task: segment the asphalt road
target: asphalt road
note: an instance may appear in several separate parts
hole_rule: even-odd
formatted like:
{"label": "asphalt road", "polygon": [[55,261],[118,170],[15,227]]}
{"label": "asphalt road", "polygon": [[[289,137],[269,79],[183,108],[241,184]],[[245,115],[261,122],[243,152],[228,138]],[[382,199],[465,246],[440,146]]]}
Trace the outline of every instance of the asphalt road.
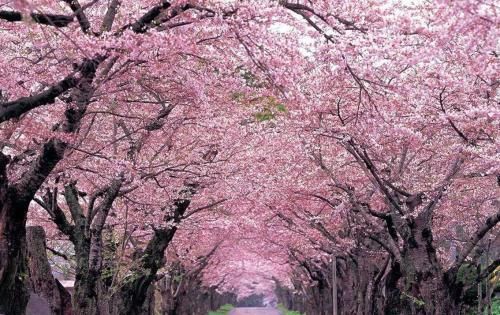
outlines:
{"label": "asphalt road", "polygon": [[249,308],[235,308],[228,314],[231,315],[281,315],[280,311],[274,308],[264,308],[253,307]]}

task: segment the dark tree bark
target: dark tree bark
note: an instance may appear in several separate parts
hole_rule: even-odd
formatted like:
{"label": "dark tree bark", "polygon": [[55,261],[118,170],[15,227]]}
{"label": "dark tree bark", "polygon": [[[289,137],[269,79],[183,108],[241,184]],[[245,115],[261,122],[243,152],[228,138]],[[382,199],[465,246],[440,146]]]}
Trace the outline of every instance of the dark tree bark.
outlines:
{"label": "dark tree bark", "polygon": [[[338,309],[341,314],[354,314],[358,315],[369,314],[383,314],[385,304],[380,300],[385,300],[382,294],[386,289],[384,280],[389,262],[385,253],[379,249],[368,250],[367,248],[358,247],[344,255],[337,255],[338,291]],[[307,259],[300,259],[297,254],[292,259],[297,260],[301,269],[296,270],[294,281],[295,293],[277,284],[277,294],[280,302],[290,309],[309,314],[328,315],[332,314],[332,284],[331,280],[332,270],[331,262],[313,262]],[[305,283],[303,279],[309,279]]]}
{"label": "dark tree bark", "polygon": [[[399,188],[383,177],[364,148],[350,140],[343,144],[366,174],[373,185],[385,198],[386,208],[382,211],[376,211],[371,208],[369,203],[359,200],[353,188],[340,182],[322,162],[321,157],[317,157],[317,161],[322,169],[330,176],[336,188],[346,194],[352,208],[348,215],[350,224],[364,228],[343,232],[362,245],[347,255],[338,266],[340,273],[340,308],[342,314],[432,315],[443,314],[459,314],[462,307],[462,297],[467,290],[457,277],[458,270],[468,259],[474,266],[478,257],[471,254],[480,242],[500,221],[500,204],[493,201],[494,213],[483,222],[471,236],[454,265],[448,271],[437,257],[436,245],[433,239],[433,217],[441,199],[463,163],[459,157],[451,166],[449,172],[434,191],[425,193],[430,201],[425,201],[423,192],[411,193]],[[331,303],[330,296],[323,296],[324,287],[328,285],[328,267],[295,257],[302,269],[293,280],[296,292],[292,293],[283,288],[279,288],[280,299],[290,308],[303,312],[317,314],[330,314],[332,310],[324,308],[326,304]],[[499,265],[500,260],[496,259],[477,277],[479,282],[487,276]],[[314,227],[329,241],[334,245],[336,240],[322,225]],[[317,197],[328,203],[328,198]],[[294,223],[286,218],[287,225]]]}
{"label": "dark tree bark", "polygon": [[[350,198],[352,206],[357,217],[362,218],[367,225],[366,236],[378,242],[391,255],[395,269],[391,276],[398,282],[397,287],[391,287],[392,293],[399,292],[399,297],[393,296],[391,300],[395,305],[387,304],[386,313],[393,309],[397,309],[398,314],[424,315],[447,314],[458,314],[461,307],[461,297],[463,293],[463,285],[457,281],[457,271],[472,251],[480,241],[500,221],[500,210],[498,204],[494,205],[495,213],[486,220],[483,225],[479,227],[465,246],[462,254],[451,269],[447,270],[438,259],[433,238],[433,218],[435,210],[448,187],[464,162],[458,157],[443,180],[431,194],[430,200],[425,203],[422,197],[424,192],[410,193],[394,186],[388,180],[384,180],[376,166],[370,158],[366,150],[350,140],[344,145],[368,175],[374,186],[385,197],[387,210],[383,213],[375,211],[367,204],[359,202],[348,188],[344,188]],[[414,215],[416,208],[420,208],[418,214]],[[371,221],[370,216],[376,219]]]}
{"label": "dark tree bark", "polygon": [[52,314],[59,315],[64,315],[71,314],[71,302],[68,293],[57,280],[53,277],[46,253],[45,233],[42,227],[38,226],[29,226],[26,233],[27,245],[28,275],[28,279],[30,291],[46,299],[51,308]]}
{"label": "dark tree bark", "polygon": [[[88,208],[84,211],[79,202],[78,193],[74,182],[66,185],[64,195],[69,208],[74,225],[69,223],[64,213],[57,203],[57,192],[47,191],[42,201],[36,201],[45,208],[54,223],[58,226],[59,230],[65,234],[73,244],[75,248],[76,264],[75,284],[73,298],[73,313],[85,315],[102,314],[107,313],[106,303],[102,300],[104,288],[101,277],[103,244],[103,232],[105,223],[114,201],[118,196],[124,180],[123,176],[121,175],[112,181],[110,185],[99,190],[90,197]],[[98,198],[102,199],[96,204]]]}
{"label": "dark tree bark", "polygon": [[185,289],[178,297],[175,302],[175,306],[166,308],[163,314],[174,315],[205,315],[209,313],[209,311],[216,310],[225,304],[237,305],[238,303],[236,294],[226,293],[219,293],[216,291],[216,287],[212,287],[208,288],[203,286],[201,280],[197,278],[196,280],[191,280],[189,284]]}
{"label": "dark tree bark", "polygon": [[[0,152],[0,312],[11,314],[23,314],[27,299],[25,249],[26,245],[25,225],[29,205],[37,190],[64,155],[68,145],[63,141],[54,138],[48,140],[42,147],[40,154],[23,175],[21,181],[9,183],[7,172],[10,162],[9,158]],[[97,68],[107,57],[99,56],[93,59],[85,59],[77,68],[78,76],[69,76],[39,94],[0,104],[0,123],[17,118],[37,107],[52,103],[63,93],[70,90],[72,103],[65,111],[65,121],[53,129],[66,133],[73,133],[77,131],[94,91],[93,82]],[[28,18],[37,23],[55,27],[65,27],[74,21],[74,15],[31,13],[29,17],[15,11],[0,10],[0,19],[10,22],[18,22]],[[115,33],[117,37],[126,29],[130,28],[137,33],[143,33],[153,26],[157,26],[154,20],[170,7],[170,2],[164,0],[158,5],[154,6],[136,21]],[[156,233],[150,249],[154,252],[160,250],[168,244],[175,229]],[[67,1],[74,13],[84,33],[90,33],[90,26],[81,6],[75,1]],[[118,1],[112,1],[103,24],[103,30],[110,30],[119,7]],[[69,226],[60,212],[52,218],[63,225],[67,235],[75,232],[80,225]],[[83,239],[79,244],[83,257],[95,257],[89,240]],[[149,261],[145,257],[143,261],[145,267],[151,270],[157,269],[158,263]],[[181,12],[193,8],[187,5],[159,22],[163,23]],[[82,279],[88,276],[82,271],[78,277]],[[145,289],[140,289],[140,296],[144,295]],[[91,259],[92,265],[100,261]],[[89,274],[92,279],[96,274]],[[152,283],[149,279],[145,283]]]}
{"label": "dark tree bark", "polygon": [[19,118],[23,114],[33,109],[43,105],[54,103],[56,98],[65,92],[77,85],[79,81],[72,74],[61,81],[51,86],[41,93],[27,97],[22,97],[16,100],[4,103],[0,103],[0,123],[15,118]]}
{"label": "dark tree bark", "polygon": [[[31,13],[29,18],[30,18],[35,22],[41,24],[48,25],[56,27],[65,27],[69,25],[74,20],[73,16],[53,14]],[[29,17],[24,17],[21,13],[16,11],[12,11],[0,10],[0,19],[2,19],[11,22],[19,22],[24,20]]]}
{"label": "dark tree bark", "polygon": [[[69,223],[64,213],[56,201],[57,192],[47,191],[43,199],[36,201],[46,209],[54,223],[58,226],[59,230],[66,234],[75,247],[76,261],[76,268],[75,285],[73,299],[73,313],[83,315],[106,314],[142,314],[147,309],[151,309],[147,300],[152,298],[152,290],[151,285],[156,277],[156,273],[164,264],[164,251],[172,239],[177,229],[177,225],[187,209],[196,190],[197,185],[187,185],[180,193],[181,197],[173,202],[169,214],[166,218],[167,227],[157,230],[140,257],[140,263],[133,270],[132,279],[125,279],[123,283],[118,284],[120,290],[110,298],[102,276],[103,260],[103,234],[105,223],[113,202],[118,196],[124,179],[120,176],[108,186],[98,191],[90,197],[86,211],[83,210],[78,200],[78,193],[74,183],[67,185],[64,194],[74,225]],[[102,198],[100,204],[96,203],[97,198]]]}
{"label": "dark tree bark", "polygon": [[[10,314],[22,314],[27,301],[26,278],[26,231],[25,227],[29,204],[40,186],[58,162],[63,156],[66,144],[57,140],[52,139],[43,146],[41,155],[36,159],[20,181],[9,185],[4,171],[3,177],[6,179],[2,186],[0,216],[0,310]],[[16,298],[10,298],[12,294]]]}
{"label": "dark tree bark", "polygon": [[179,193],[180,197],[174,201],[165,220],[166,227],[155,230],[152,238],[141,256],[137,265],[132,269],[130,279],[125,279],[118,292],[112,298],[112,314],[124,314],[137,315],[141,314],[141,309],[146,298],[149,287],[155,279],[158,271],[165,263],[165,251],[177,231],[177,227],[190,204],[193,196],[197,191],[198,185],[194,184],[188,184]]}
{"label": "dark tree bark", "polygon": [[220,243],[213,247],[211,251],[204,256],[199,258],[196,266],[189,270],[185,270],[179,262],[174,263],[170,265],[168,274],[166,274],[157,282],[161,298],[160,304],[162,314],[189,314],[189,312],[198,314],[206,313],[212,309],[210,305],[210,299],[213,293],[202,286],[201,276],[202,272],[208,264],[210,259],[219,247]]}
{"label": "dark tree bark", "polygon": [[[0,311],[9,314],[23,314],[28,299],[27,295],[26,280],[27,275],[25,254],[26,250],[26,231],[25,227],[29,205],[39,188],[58,163],[63,157],[67,147],[67,143],[53,137],[44,144],[38,157],[32,162],[19,181],[10,183],[6,172],[10,162],[8,157],[0,153]],[[74,133],[78,128],[89,103],[93,90],[91,86],[97,67],[104,58],[98,57],[92,60],[85,60],[80,67],[82,77],[79,81],[73,93],[75,104],[68,107],[65,112],[65,121],[55,128],[65,133]]]}
{"label": "dark tree bark", "polygon": [[0,205],[0,314],[23,314],[28,300],[28,293],[26,283],[27,271],[26,273],[25,252],[26,243],[25,238],[25,231],[26,215],[22,212],[27,212],[28,203],[24,202],[17,202],[15,198],[15,193],[8,189],[6,183],[2,181],[0,191],[1,196]]}

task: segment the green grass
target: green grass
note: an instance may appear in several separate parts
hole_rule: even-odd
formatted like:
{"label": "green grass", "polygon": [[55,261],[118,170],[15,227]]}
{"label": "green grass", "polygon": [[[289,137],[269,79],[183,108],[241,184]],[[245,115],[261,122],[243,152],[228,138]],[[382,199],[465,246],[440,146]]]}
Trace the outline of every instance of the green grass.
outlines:
{"label": "green grass", "polygon": [[282,304],[278,304],[277,308],[284,314],[282,315],[302,315],[302,314],[296,311],[291,311],[286,309]]}
{"label": "green grass", "polygon": [[222,305],[218,310],[214,311],[211,311],[207,314],[210,315],[227,315],[234,307],[233,305],[229,304],[224,304],[226,305]]}
{"label": "green grass", "polygon": [[492,314],[495,315],[500,315],[500,298],[494,298],[492,302]]}
{"label": "green grass", "polygon": [[[500,315],[500,298],[494,298],[492,301],[492,314],[495,315]],[[470,311],[468,311],[467,315],[477,315],[477,311],[475,310],[476,306],[473,306]],[[485,310],[484,315],[486,315],[486,311]]]}

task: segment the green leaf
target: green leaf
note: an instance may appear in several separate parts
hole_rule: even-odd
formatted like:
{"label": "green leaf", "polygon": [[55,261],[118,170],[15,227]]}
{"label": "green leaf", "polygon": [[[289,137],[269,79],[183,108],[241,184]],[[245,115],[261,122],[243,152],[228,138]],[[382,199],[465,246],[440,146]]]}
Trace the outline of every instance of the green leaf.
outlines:
{"label": "green leaf", "polygon": [[258,113],[257,113],[254,115],[257,121],[261,122],[268,121],[274,118],[274,114],[268,109],[266,109],[262,111]]}
{"label": "green leaf", "polygon": [[284,104],[280,103],[278,105],[277,103],[276,109],[280,112],[287,112],[286,106]]}

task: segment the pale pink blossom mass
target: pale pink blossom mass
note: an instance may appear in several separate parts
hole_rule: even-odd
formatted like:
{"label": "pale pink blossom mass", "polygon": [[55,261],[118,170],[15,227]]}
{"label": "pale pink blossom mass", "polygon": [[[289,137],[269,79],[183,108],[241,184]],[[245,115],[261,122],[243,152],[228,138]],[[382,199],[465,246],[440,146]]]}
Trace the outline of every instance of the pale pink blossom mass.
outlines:
{"label": "pale pink blossom mass", "polygon": [[[331,257],[339,257],[338,274],[352,287],[340,289],[341,309],[357,305],[351,289],[390,306],[390,289],[400,288],[402,314],[406,314],[403,295],[423,302],[420,314],[436,314],[461,307],[455,290],[458,270],[476,259],[475,248],[497,242],[500,213],[500,166],[499,29],[498,2],[486,0],[385,1],[379,0],[341,1],[151,1],[96,1],[0,0],[0,234],[0,282],[0,295],[14,294],[23,261],[24,234],[26,224],[44,226],[49,248],[66,253],[77,299],[97,290],[92,303],[73,301],[74,314],[98,314],[98,304],[111,300],[110,313],[134,314],[147,295],[137,288],[170,279],[178,281],[172,292],[196,285],[215,288],[218,293],[231,292],[242,298],[259,293],[269,305],[283,298],[277,293],[282,287],[299,297],[322,285],[331,289]],[[370,285],[345,271],[362,260],[369,266]],[[0,297],[0,312],[20,307]],[[495,253],[484,268],[492,272],[499,264]],[[376,285],[385,286],[388,295],[378,296]]]}

